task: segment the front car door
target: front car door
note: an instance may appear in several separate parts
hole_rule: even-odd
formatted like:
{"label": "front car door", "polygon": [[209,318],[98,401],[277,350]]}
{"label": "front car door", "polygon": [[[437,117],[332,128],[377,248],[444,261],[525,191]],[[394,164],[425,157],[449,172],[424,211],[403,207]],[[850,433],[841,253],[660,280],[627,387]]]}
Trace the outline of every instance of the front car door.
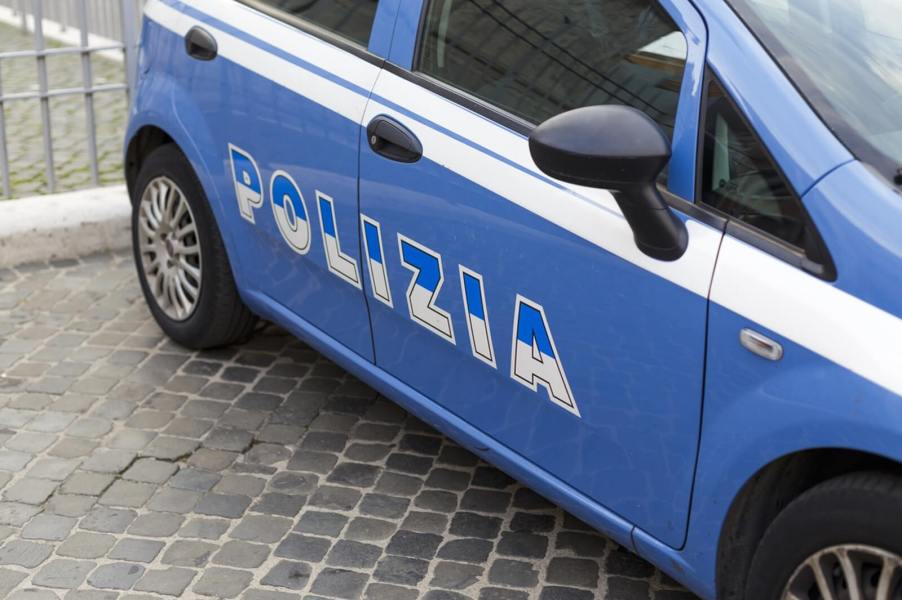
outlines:
{"label": "front car door", "polygon": [[243,292],[260,294],[268,301],[284,308],[371,361],[372,344],[360,270],[357,183],[359,129],[369,93],[376,80],[381,60],[367,50],[377,10],[377,0],[344,0],[337,2],[292,3],[281,0],[249,0],[245,1],[197,0],[183,10],[214,37],[220,55],[210,63],[195,62],[197,75],[186,85],[201,113],[212,123],[213,150],[223,166],[217,184],[225,205],[223,226],[234,237],[236,250],[231,257],[245,283]]}
{"label": "front car door", "polygon": [[[693,198],[698,115],[704,66],[705,28],[698,14],[686,1],[560,0],[433,0],[409,5],[398,22],[393,48],[410,49],[408,57],[395,52],[376,84],[364,122],[385,117],[417,138],[424,157],[415,162],[399,162],[379,154],[381,140],[365,140],[361,147],[361,216],[377,365],[519,454],[522,460],[554,476],[561,488],[582,494],[675,547],[683,542],[697,448],[702,397],[707,298],[722,230],[691,217],[692,204],[679,201],[691,237],[686,255],[674,262],[657,261],[638,252],[631,231],[609,192],[562,184],[541,174],[530,157],[526,136],[537,123],[566,110],[590,104],[619,103],[638,107],[662,126],[674,143],[668,186],[676,195]],[[419,34],[404,24],[423,22]]]}

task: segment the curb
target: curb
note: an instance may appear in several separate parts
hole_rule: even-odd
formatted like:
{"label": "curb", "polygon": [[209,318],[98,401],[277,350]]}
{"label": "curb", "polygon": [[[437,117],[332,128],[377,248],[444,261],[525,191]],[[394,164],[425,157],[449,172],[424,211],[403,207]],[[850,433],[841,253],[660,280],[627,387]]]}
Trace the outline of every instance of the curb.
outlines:
{"label": "curb", "polygon": [[0,201],[0,268],[35,262],[75,258],[86,255],[129,248],[131,244],[130,222],[131,209],[125,185],[95,188],[68,193],[39,196],[14,200]]}

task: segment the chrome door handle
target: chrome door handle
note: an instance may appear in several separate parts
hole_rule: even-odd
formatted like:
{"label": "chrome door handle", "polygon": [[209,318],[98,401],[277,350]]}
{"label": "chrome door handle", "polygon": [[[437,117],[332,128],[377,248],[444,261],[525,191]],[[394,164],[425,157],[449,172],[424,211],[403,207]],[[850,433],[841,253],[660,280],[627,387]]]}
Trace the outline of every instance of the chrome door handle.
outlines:
{"label": "chrome door handle", "polygon": [[742,346],[751,352],[763,358],[773,361],[779,361],[783,356],[783,348],[781,344],[770,338],[760,333],[748,328],[743,328],[740,333],[740,342]]}

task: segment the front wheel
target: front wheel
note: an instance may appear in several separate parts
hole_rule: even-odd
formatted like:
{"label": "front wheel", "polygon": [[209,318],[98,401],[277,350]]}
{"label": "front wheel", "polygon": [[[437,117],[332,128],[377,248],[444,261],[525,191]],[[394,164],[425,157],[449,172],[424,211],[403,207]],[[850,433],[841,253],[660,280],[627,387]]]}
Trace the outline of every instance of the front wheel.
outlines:
{"label": "front wheel", "polygon": [[142,291],[156,321],[164,332],[177,343],[193,349],[211,348],[241,341],[251,335],[256,319],[240,299],[222,240],[205,195],[190,164],[175,145],[164,145],[153,151],[143,163],[134,186],[132,225],[134,255]]}
{"label": "front wheel", "polygon": [[843,476],[820,484],[802,495],[781,512],[766,532],[755,554],[747,582],[745,599],[750,600],[902,600],[902,479],[887,474],[867,472]]}

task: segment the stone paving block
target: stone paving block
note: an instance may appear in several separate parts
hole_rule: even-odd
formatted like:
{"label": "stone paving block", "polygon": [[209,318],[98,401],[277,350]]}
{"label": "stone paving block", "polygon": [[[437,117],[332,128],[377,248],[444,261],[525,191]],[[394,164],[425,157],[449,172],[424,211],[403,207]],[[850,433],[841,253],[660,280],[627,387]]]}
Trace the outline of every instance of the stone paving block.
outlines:
{"label": "stone paving block", "polygon": [[7,597],[10,593],[27,575],[24,573],[5,568],[0,568],[0,596]]}
{"label": "stone paving block", "polygon": [[236,598],[250,583],[253,577],[252,572],[218,567],[210,567],[205,569],[201,577],[194,585],[192,589],[195,593],[205,596],[214,596],[218,598]]}
{"label": "stone paving block", "polygon": [[329,539],[299,534],[290,534],[275,548],[274,555],[279,557],[315,563],[321,561],[328,551],[332,543]]}
{"label": "stone paving block", "polygon": [[79,458],[90,455],[98,445],[97,441],[86,439],[63,437],[57,444],[50,449],[49,454],[53,456],[64,458]]}
{"label": "stone paving block", "polygon": [[342,569],[330,568],[325,568],[318,574],[313,583],[311,591],[315,594],[322,594],[330,597],[351,600],[358,598],[362,592],[369,578],[367,574]]}
{"label": "stone paving block", "polygon": [[69,517],[81,517],[87,514],[93,507],[97,499],[90,496],[83,496],[60,494],[58,493],[51,497],[45,506],[46,513]]}
{"label": "stone paving block", "polygon": [[144,567],[131,563],[119,562],[100,566],[92,573],[88,576],[88,584],[94,587],[104,589],[126,590],[131,589],[144,573]]}
{"label": "stone paving block", "polygon": [[177,540],[170,545],[163,555],[161,561],[163,564],[197,568],[205,565],[213,553],[217,550],[217,546],[205,542],[182,540]]}
{"label": "stone paving block", "polygon": [[99,448],[93,452],[89,458],[81,464],[81,468],[87,471],[91,471],[103,473],[118,474],[125,470],[134,460],[136,456],[133,452],[123,450]]}
{"label": "stone paving block", "polygon": [[184,514],[190,512],[201,498],[202,494],[198,492],[174,488],[165,487],[157,490],[156,494],[147,502],[147,508],[156,511],[178,513]]}
{"label": "stone paving block", "polygon": [[152,537],[167,537],[172,535],[180,529],[184,520],[183,516],[169,513],[151,512],[137,517],[128,529],[129,534],[134,535]]}
{"label": "stone paving block", "polygon": [[113,483],[115,476],[111,474],[87,472],[78,471],[71,476],[62,484],[61,491],[68,494],[99,496]]}
{"label": "stone paving block", "polygon": [[133,590],[141,592],[147,592],[169,596],[180,597],[196,575],[196,571],[183,568],[172,567],[167,569],[154,569],[148,570],[140,580],[134,585]]}
{"label": "stone paving block", "polygon": [[149,456],[164,460],[173,461],[189,456],[198,447],[199,443],[197,440],[179,437],[164,435],[159,435],[153,439],[150,443],[141,450],[142,456]]}
{"label": "stone paving block", "polygon": [[35,432],[21,431],[5,442],[4,445],[7,449],[23,453],[34,454],[42,452],[58,440],[58,436],[51,433],[41,433]]}
{"label": "stone paving block", "polygon": [[347,540],[339,540],[329,553],[326,559],[326,564],[337,567],[347,567],[357,569],[367,569],[372,568],[383,553],[383,549],[376,545]]}
{"label": "stone paving block", "polygon": [[35,568],[46,560],[53,551],[53,546],[50,544],[16,540],[12,540],[4,543],[0,548],[0,565],[16,565],[27,568]]}
{"label": "stone paving block", "polygon": [[251,589],[246,591],[242,596],[242,600],[300,600],[300,594],[295,594],[283,592],[277,592],[266,590]]}
{"label": "stone paving block", "polygon": [[204,492],[209,490],[220,480],[222,476],[216,473],[190,468],[183,468],[169,480],[168,485],[174,488],[189,490],[199,492]]}
{"label": "stone paving block", "polygon": [[76,522],[76,519],[57,515],[45,514],[40,514],[31,520],[21,531],[20,536],[23,539],[37,540],[58,541],[64,540],[69,534]]}
{"label": "stone paving block", "polygon": [[505,559],[497,559],[492,565],[489,570],[488,579],[490,583],[517,587],[532,588],[536,586],[538,582],[538,571],[532,563],[521,561]]}
{"label": "stone paving block", "polygon": [[300,562],[284,561],[279,561],[261,580],[261,584],[297,590],[302,590],[307,587],[312,571],[309,565]]}
{"label": "stone paving block", "polygon": [[259,499],[251,508],[252,511],[257,512],[288,517],[294,517],[307,502],[307,496],[276,493],[267,493],[262,495]]}
{"label": "stone paving block", "polygon": [[230,521],[222,519],[206,518],[195,518],[190,520],[179,530],[178,534],[180,537],[205,539],[214,540],[218,539],[227,531],[230,526]]}
{"label": "stone paving block", "polygon": [[527,592],[519,590],[513,590],[504,588],[490,587],[485,587],[480,590],[478,600],[528,600],[529,596]]}
{"label": "stone paving block", "polygon": [[133,538],[124,538],[119,540],[109,553],[108,558],[116,560],[121,560],[134,562],[149,563],[153,561],[165,545],[163,541]]}
{"label": "stone paving block", "polygon": [[79,586],[96,565],[94,562],[69,559],[55,559],[46,563],[32,578],[32,584],[40,586],[61,589],[73,589]]}
{"label": "stone paving block", "polygon": [[29,478],[25,478],[16,482],[11,486],[7,487],[3,493],[4,499],[10,502],[15,502],[34,505],[43,504],[56,489],[59,483],[51,480]]}
{"label": "stone paving block", "polygon": [[56,481],[63,481],[72,474],[79,465],[80,461],[76,459],[68,459],[52,457],[45,457],[35,461],[27,471],[28,476],[34,478],[46,479]]}
{"label": "stone paving block", "polygon": [[19,526],[23,525],[35,515],[42,511],[39,507],[32,505],[14,502],[0,502],[0,525],[4,525]]}
{"label": "stone paving block", "polygon": [[0,453],[0,470],[7,471],[15,473],[20,471],[25,468],[28,463],[33,459],[34,455],[27,453],[3,450]]}
{"label": "stone paving block", "polygon": [[428,570],[429,562],[420,559],[398,556],[385,556],[379,562],[374,572],[374,578],[378,581],[410,586],[416,586],[425,578]]}
{"label": "stone paving block", "polygon": [[219,494],[234,495],[240,495],[252,497],[256,496],[261,493],[266,483],[263,478],[246,475],[226,474],[212,489],[212,491]]}
{"label": "stone paving block", "polygon": [[178,470],[178,466],[170,462],[157,460],[152,458],[140,458],[122,475],[124,479],[140,482],[160,484],[164,482]]}
{"label": "stone paving block", "polygon": [[96,507],[89,512],[79,523],[79,528],[87,530],[108,533],[123,533],[127,528],[135,519],[137,515],[136,511],[125,509],[117,509],[102,507]]}
{"label": "stone paving block", "polygon": [[80,559],[96,559],[105,555],[116,542],[116,538],[111,535],[78,531],[69,537],[56,549],[56,553],[61,556]]}
{"label": "stone paving block", "polygon": [[226,566],[244,568],[255,568],[260,566],[270,554],[270,547],[266,545],[233,540],[225,543],[212,559],[214,563]]}
{"label": "stone paving block", "polygon": [[593,560],[562,557],[555,557],[550,562],[547,569],[546,579],[548,583],[570,586],[593,588],[597,587],[599,579],[599,567],[597,562]]}
{"label": "stone paving block", "polygon": [[454,590],[462,590],[470,587],[479,581],[483,574],[484,570],[482,566],[442,561],[437,564],[434,570],[433,577],[429,584],[432,587],[444,588]]}
{"label": "stone paving block", "polygon": [[59,596],[55,593],[49,590],[33,588],[25,588],[12,593],[7,600],[59,600]]}
{"label": "stone paving block", "polygon": [[251,498],[247,496],[237,495],[228,495],[211,493],[207,493],[201,499],[194,509],[194,512],[201,514],[225,517],[226,518],[237,518],[243,515],[243,514],[250,504]]}
{"label": "stone paving block", "polygon": [[[539,600],[593,600],[595,596],[593,592],[586,590],[556,586],[543,587],[539,596]],[[624,598],[625,600],[631,597],[617,594],[617,591],[610,594],[612,598]],[[647,593],[644,597],[643,598],[647,597]]]}
{"label": "stone paving block", "polygon": [[292,526],[292,521],[286,518],[258,515],[246,515],[239,523],[231,533],[230,536],[235,539],[265,543],[273,543],[282,539]]}
{"label": "stone paving block", "polygon": [[143,506],[149,499],[156,489],[155,485],[122,480],[116,480],[101,496],[98,502],[102,505],[137,508]]}

